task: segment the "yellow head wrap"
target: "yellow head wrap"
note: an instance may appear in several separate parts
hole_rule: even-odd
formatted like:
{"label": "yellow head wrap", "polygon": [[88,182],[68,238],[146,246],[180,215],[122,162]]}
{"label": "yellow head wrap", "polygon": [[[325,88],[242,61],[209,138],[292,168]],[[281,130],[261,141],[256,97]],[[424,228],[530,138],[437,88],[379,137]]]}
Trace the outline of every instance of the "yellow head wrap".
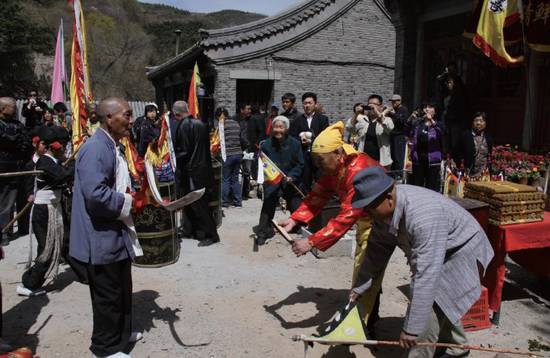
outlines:
{"label": "yellow head wrap", "polygon": [[328,127],[317,136],[313,143],[312,150],[313,153],[323,154],[332,152],[342,147],[344,150],[347,155],[358,153],[352,146],[348,144],[343,141],[344,125],[343,121],[340,121]]}

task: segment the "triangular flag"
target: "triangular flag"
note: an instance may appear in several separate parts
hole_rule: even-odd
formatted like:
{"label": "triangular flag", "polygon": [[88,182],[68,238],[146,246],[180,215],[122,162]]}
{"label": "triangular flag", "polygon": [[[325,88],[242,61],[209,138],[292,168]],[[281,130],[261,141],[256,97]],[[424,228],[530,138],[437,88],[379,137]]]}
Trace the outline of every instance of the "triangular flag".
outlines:
{"label": "triangular flag", "polygon": [[359,314],[358,307],[356,303],[349,302],[341,311],[337,312],[332,322],[325,328],[323,336],[319,337],[320,338],[327,341],[346,342],[350,342],[367,341],[367,330],[365,325]]}
{"label": "triangular flag", "polygon": [[280,183],[284,176],[283,172],[274,164],[264,152],[260,152],[260,157],[263,164],[264,183],[270,185],[276,185]]}
{"label": "triangular flag", "polygon": [[63,22],[61,18],[61,20],[58,32],[55,52],[53,73],[52,78],[52,82],[51,93],[50,98],[53,104],[60,102],[65,102],[65,93],[66,83],[67,77],[65,67],[64,39]]}

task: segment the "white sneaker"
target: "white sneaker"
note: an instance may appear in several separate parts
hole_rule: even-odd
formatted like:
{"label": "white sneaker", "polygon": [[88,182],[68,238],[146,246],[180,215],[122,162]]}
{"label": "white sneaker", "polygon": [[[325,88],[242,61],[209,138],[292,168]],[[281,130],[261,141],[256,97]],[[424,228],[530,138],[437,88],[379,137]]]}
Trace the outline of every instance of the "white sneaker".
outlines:
{"label": "white sneaker", "polygon": [[[118,352],[112,355],[110,355],[106,357],[103,358],[131,358],[131,356],[125,353],[121,352]],[[92,355],[93,358],[99,358],[98,356]]]}
{"label": "white sneaker", "polygon": [[47,293],[46,292],[43,288],[33,291],[27,288],[20,284],[21,285],[17,285],[16,289],[16,293],[21,296],[25,296],[30,297],[42,295]]}
{"label": "white sneaker", "polygon": [[143,334],[140,332],[132,332],[130,338],[129,337],[129,342],[132,343],[140,341],[142,338],[143,340]]}

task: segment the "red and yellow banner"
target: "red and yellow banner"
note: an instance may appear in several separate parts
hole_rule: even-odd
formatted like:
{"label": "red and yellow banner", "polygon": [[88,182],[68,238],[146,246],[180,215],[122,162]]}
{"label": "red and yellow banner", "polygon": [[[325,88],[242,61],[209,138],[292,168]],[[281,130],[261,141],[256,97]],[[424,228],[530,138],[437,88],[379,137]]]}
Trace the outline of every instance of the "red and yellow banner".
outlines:
{"label": "red and yellow banner", "polygon": [[93,103],[93,98],[89,76],[89,69],[87,55],[86,31],[81,0],[68,0],[72,3],[74,12],[73,33],[73,40],[71,54],[71,69],[70,92],[71,107],[73,116],[72,125],[72,136],[73,150],[77,150],[84,140],[86,124],[88,120],[87,105]]}
{"label": "red and yellow banner", "polygon": [[[505,45],[512,45],[517,43],[522,40],[522,24],[519,12],[516,12],[506,18],[504,25],[503,33]],[[481,12],[484,4],[484,0],[474,0],[474,4],[471,18],[465,29],[463,36],[467,38],[471,39],[475,36],[477,29]]]}
{"label": "red and yellow banner", "polygon": [[507,53],[505,46],[505,39],[504,30],[505,26],[515,23],[519,17],[519,11],[518,0],[483,0],[479,14],[479,20],[473,40],[474,45],[476,46],[497,65],[503,67],[520,64],[525,58],[522,56],[514,58]]}
{"label": "red and yellow banner", "polygon": [[188,98],[189,110],[190,114],[195,118],[199,118],[199,105],[197,93],[197,87],[201,84],[201,80],[198,65],[196,61],[195,63],[193,73],[190,84],[189,89],[189,94]]}
{"label": "red and yellow banner", "polygon": [[263,183],[270,185],[276,185],[280,183],[284,176],[283,172],[273,163],[265,153],[260,152],[260,157],[263,167],[264,179]]}

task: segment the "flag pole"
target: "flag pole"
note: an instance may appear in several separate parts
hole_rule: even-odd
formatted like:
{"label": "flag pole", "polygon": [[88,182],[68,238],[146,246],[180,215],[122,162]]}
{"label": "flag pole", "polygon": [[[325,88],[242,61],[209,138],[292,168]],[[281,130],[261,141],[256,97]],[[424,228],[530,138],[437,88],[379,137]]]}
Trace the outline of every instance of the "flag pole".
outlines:
{"label": "flag pole", "polygon": [[[313,343],[318,343],[328,345],[356,345],[379,346],[400,346],[400,341],[369,340],[344,341],[330,340],[319,337],[310,337],[303,335],[293,335],[292,340],[296,342]],[[491,348],[473,345],[466,345],[446,343],[418,342],[416,344],[417,347],[451,348],[466,350],[472,350],[489,352],[521,355],[531,357],[544,357],[544,356],[529,352],[525,352],[514,350]]]}

